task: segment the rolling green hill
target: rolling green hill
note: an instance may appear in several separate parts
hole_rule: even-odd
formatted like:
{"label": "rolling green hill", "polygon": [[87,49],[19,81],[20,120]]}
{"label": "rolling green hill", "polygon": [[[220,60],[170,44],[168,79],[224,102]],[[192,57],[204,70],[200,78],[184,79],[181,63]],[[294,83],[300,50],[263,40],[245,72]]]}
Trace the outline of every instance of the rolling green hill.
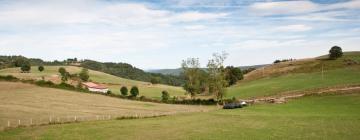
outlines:
{"label": "rolling green hill", "polygon": [[[167,90],[171,96],[183,96],[185,92],[181,87],[179,87],[164,85],[159,84],[153,85],[151,83],[132,80],[127,79],[115,76],[101,72],[97,71],[89,70],[90,80],[96,82],[105,84],[109,87],[112,92],[116,94],[120,94],[120,90],[121,86],[127,86],[130,90],[131,86],[138,86],[140,90],[140,96],[143,96],[155,98],[160,98],[162,90]],[[33,66],[30,73],[21,73],[19,68],[9,68],[0,70],[0,75],[12,75],[19,78],[24,79],[32,79],[41,80],[43,76],[45,80],[49,80],[60,83],[60,80],[58,70],[60,67],[64,67],[65,69],[71,73],[77,73],[81,71],[82,67],[71,66],[45,66],[45,70],[43,72],[39,72],[35,66]]]}
{"label": "rolling green hill", "polygon": [[285,92],[306,90],[311,89],[318,88],[341,85],[360,84],[360,52],[346,52],[344,56],[336,60],[328,60],[324,59],[325,56],[312,59],[307,59],[281,63],[268,66],[263,69],[256,70],[246,75],[244,80],[240,82],[236,85],[228,88],[228,92],[226,96],[229,98],[233,97],[244,98],[249,98],[263,96],[279,95]]}

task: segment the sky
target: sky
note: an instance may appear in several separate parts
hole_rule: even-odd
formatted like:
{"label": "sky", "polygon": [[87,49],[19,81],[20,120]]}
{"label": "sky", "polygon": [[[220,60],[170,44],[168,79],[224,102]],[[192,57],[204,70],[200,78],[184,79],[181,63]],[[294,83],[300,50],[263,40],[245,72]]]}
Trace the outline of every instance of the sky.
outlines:
{"label": "sky", "polygon": [[303,0],[296,1],[258,0],[124,0],[0,0],[0,55],[21,55],[33,58],[40,58],[46,60],[63,60],[67,58],[90,59],[105,62],[124,62],[146,70],[151,69],[176,68],[180,67],[181,61],[189,57],[199,58],[202,66],[206,66],[213,53],[225,51],[229,54],[225,64],[229,65],[240,66],[272,63],[275,59],[302,58],[315,57],[320,55],[327,54],[329,49],[335,45],[342,47],[343,51],[360,51],[360,0],[315,0],[311,1]]}

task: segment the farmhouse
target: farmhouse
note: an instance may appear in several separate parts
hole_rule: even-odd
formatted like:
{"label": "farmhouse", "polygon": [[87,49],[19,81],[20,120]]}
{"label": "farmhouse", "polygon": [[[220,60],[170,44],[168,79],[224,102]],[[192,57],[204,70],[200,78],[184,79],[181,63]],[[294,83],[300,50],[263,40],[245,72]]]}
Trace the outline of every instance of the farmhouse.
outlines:
{"label": "farmhouse", "polygon": [[86,82],[82,83],[85,87],[89,89],[89,91],[95,92],[106,93],[108,92],[108,88],[102,85],[97,84],[92,82]]}

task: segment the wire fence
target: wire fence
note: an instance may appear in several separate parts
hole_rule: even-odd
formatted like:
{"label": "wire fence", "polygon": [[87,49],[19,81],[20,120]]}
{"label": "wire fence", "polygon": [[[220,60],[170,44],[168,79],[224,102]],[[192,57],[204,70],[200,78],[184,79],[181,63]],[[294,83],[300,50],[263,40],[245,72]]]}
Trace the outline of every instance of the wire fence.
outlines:
{"label": "wire fence", "polygon": [[61,124],[72,123],[90,121],[98,121],[111,120],[132,119],[148,118],[164,116],[172,115],[180,113],[185,113],[192,112],[194,111],[187,111],[183,112],[172,112],[152,113],[140,113],[125,115],[91,115],[83,116],[85,115],[62,116],[58,116],[40,117],[32,118],[10,119],[1,124],[0,125],[0,130],[4,130],[8,129],[21,127],[36,126],[44,125]]}

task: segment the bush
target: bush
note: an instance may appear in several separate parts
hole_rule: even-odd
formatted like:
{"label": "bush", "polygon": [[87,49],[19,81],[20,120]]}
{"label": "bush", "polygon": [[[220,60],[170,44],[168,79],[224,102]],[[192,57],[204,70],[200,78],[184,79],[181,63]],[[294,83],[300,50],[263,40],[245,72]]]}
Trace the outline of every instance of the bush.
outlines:
{"label": "bush", "polygon": [[336,60],[334,59],[340,58],[343,54],[343,53],[341,48],[337,46],[333,46],[329,51],[330,55],[329,53],[329,59]]}
{"label": "bush", "polygon": [[165,102],[169,100],[170,96],[168,92],[164,90],[163,92],[162,90],[162,95],[161,98],[162,96],[162,101]]}
{"label": "bush", "polygon": [[112,94],[111,90],[109,90],[108,89],[107,94],[111,95],[109,94]]}
{"label": "bush", "polygon": [[44,66],[39,66],[38,69],[40,72],[44,71]]}
{"label": "bush", "polygon": [[22,72],[29,72],[31,70],[31,66],[29,62],[26,62],[28,63],[23,63],[25,64],[21,65],[21,68],[20,68]]}
{"label": "bush", "polygon": [[137,97],[139,94],[139,90],[137,86],[133,86],[130,91],[131,96],[133,97]]}
{"label": "bush", "polygon": [[128,90],[126,86],[122,86],[124,87],[121,87],[120,91],[121,95],[126,96],[128,95]]}
{"label": "bush", "polygon": [[0,80],[7,81],[19,81],[19,79],[11,75],[3,76],[0,75]]}
{"label": "bush", "polygon": [[39,86],[53,87],[55,84],[54,83],[50,81],[40,80],[41,81],[36,81],[35,84]]}

